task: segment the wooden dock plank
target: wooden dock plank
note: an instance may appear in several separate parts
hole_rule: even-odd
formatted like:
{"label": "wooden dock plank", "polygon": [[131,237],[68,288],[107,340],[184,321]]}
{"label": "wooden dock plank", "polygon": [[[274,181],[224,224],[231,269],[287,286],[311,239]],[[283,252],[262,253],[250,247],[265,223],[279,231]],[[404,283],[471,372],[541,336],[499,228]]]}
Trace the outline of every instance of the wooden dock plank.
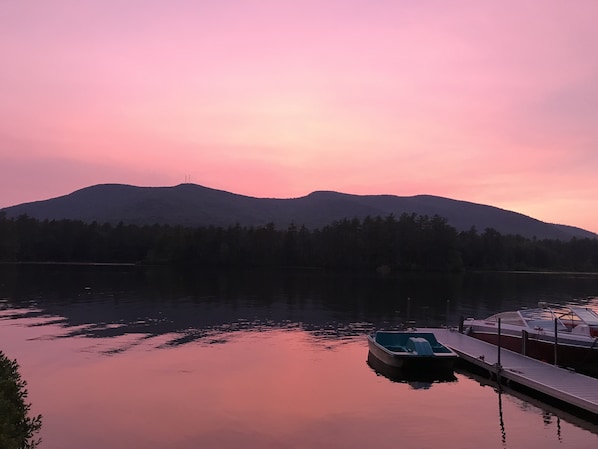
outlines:
{"label": "wooden dock plank", "polygon": [[[580,374],[573,371],[561,368],[505,349],[500,349],[500,376],[557,399],[592,413],[598,415],[598,379]],[[497,373],[497,368],[499,352],[496,346],[463,334],[451,329],[417,329],[421,331],[433,332],[438,340],[458,353],[461,358],[485,369],[492,373]]]}

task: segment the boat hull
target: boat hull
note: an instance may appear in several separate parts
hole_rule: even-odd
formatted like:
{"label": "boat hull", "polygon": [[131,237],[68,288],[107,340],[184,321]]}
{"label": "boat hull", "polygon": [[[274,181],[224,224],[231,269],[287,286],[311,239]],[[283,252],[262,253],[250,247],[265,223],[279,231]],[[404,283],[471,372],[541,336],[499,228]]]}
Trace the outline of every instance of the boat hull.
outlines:
{"label": "boat hull", "polygon": [[[581,344],[564,337],[558,338],[555,352],[554,334],[527,333],[527,335],[520,331],[517,333],[500,333],[500,347],[555,365],[555,353],[557,365],[595,376],[598,376],[598,341],[595,345],[589,344]],[[497,332],[480,329],[471,329],[467,335],[494,345],[499,345],[499,337]]]}
{"label": "boat hull", "polygon": [[[452,373],[455,363],[458,358],[457,354],[444,346],[439,344],[435,345],[435,351],[443,351],[423,355],[406,351],[400,351],[392,350],[388,347],[376,341],[376,335],[368,336],[369,358],[373,356],[377,361],[382,363],[387,367],[401,371],[405,374],[441,374]],[[403,333],[408,338],[414,337],[421,339],[424,334],[414,333]]]}
{"label": "boat hull", "polygon": [[435,366],[433,370],[428,368],[415,370],[398,368],[387,364],[383,362],[370,351],[368,351],[368,356],[367,363],[372,370],[393,382],[408,383],[415,389],[428,388],[433,384],[439,382],[453,382],[457,380],[455,376],[452,368],[438,369]]}

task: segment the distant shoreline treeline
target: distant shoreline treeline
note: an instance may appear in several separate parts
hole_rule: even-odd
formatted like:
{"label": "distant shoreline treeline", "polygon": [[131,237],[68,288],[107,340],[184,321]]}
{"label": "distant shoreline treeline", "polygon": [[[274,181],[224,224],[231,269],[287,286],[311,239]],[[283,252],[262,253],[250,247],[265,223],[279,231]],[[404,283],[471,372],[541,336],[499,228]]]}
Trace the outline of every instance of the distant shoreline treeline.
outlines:
{"label": "distant shoreline treeline", "polygon": [[313,267],[335,269],[394,271],[457,271],[474,269],[501,270],[537,270],[598,271],[598,239],[538,240],[512,235],[502,235],[491,227],[480,232],[474,228],[460,233],[443,218],[406,214],[395,216],[341,220],[319,229],[291,226],[285,230],[276,229],[272,223],[261,227],[191,227],[160,225],[140,226],[120,223],[116,225],[67,220],[40,221],[26,216],[8,219],[0,213],[0,262],[45,262],[124,263],[192,265],[215,267]]}

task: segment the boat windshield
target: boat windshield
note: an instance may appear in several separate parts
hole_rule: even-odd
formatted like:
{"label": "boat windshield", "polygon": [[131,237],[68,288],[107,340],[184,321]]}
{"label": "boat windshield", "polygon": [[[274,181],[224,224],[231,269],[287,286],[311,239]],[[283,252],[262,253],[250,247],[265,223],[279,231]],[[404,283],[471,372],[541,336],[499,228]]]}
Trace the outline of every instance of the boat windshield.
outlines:
{"label": "boat windshield", "polygon": [[557,329],[560,331],[566,331],[571,329],[562,322],[563,315],[557,313],[553,310],[549,308],[538,308],[536,309],[525,309],[520,311],[520,313],[528,327],[536,329],[545,329],[550,330],[554,329],[554,320],[557,319]]}
{"label": "boat windshield", "polygon": [[525,322],[521,315],[517,312],[504,312],[493,315],[486,319],[486,321],[494,321],[498,322],[499,318],[501,321],[501,323],[506,324],[518,326],[525,326]]}
{"label": "boat windshield", "polygon": [[[504,312],[496,314],[486,319],[486,321],[496,321],[500,318],[502,324],[511,325],[536,329],[541,329],[552,330],[554,327],[554,319],[558,317],[549,309],[538,308],[536,309],[525,309],[518,311]],[[569,329],[559,319],[557,322],[557,328],[560,330],[565,330]]]}
{"label": "boat windshield", "polygon": [[489,317],[484,321],[498,322],[499,318],[502,324],[504,324],[531,328],[534,329],[553,330],[555,318],[557,321],[557,330],[562,331],[570,331],[575,328],[580,324],[592,327],[598,327],[598,314],[591,309],[578,306],[572,306],[570,307],[558,307],[554,308],[544,307],[499,313]]}
{"label": "boat windshield", "polygon": [[[594,326],[598,326],[598,314],[591,309],[584,307],[573,306],[569,308],[573,315],[576,315],[578,319],[588,325]],[[576,318],[570,318],[573,320]],[[569,315],[566,316],[569,318]]]}

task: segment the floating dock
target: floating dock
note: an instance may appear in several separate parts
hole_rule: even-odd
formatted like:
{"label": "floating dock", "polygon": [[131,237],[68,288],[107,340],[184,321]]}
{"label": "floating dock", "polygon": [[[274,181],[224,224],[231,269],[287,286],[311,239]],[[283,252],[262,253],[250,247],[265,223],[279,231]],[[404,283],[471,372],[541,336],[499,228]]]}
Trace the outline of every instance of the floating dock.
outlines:
{"label": "floating dock", "polygon": [[580,374],[570,370],[562,368],[501,348],[500,354],[497,346],[481,341],[452,329],[421,329],[417,331],[426,331],[434,333],[439,341],[454,350],[462,359],[487,371],[492,376],[496,376],[498,382],[511,381],[537,392],[594,415],[598,418],[598,379]]}

